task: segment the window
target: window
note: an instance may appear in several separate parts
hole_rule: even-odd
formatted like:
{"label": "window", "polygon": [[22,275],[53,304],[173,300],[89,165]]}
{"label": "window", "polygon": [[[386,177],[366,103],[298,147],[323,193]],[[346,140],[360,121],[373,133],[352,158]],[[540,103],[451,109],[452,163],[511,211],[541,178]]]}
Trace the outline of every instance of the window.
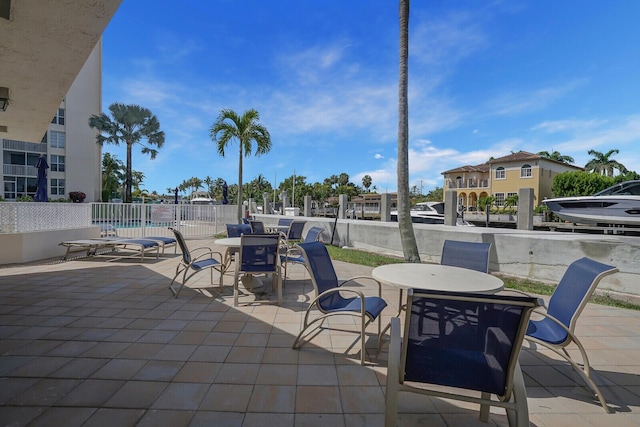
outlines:
{"label": "window", "polygon": [[516,192],[507,192],[506,194],[506,198],[505,200],[510,198],[514,198],[515,203],[514,206],[517,206],[517,201],[518,193]]}
{"label": "window", "polygon": [[504,206],[505,197],[505,193],[495,193],[494,196],[495,198],[495,202],[496,206]]}
{"label": "window", "polygon": [[526,164],[521,167],[521,172],[520,177],[523,178],[531,178],[532,176],[532,169],[530,165],[528,164]]}
{"label": "window", "polygon": [[65,109],[61,108],[59,108],[56,114],[53,118],[51,123],[54,124],[64,125],[65,123]]}
{"label": "window", "polygon": [[65,145],[66,135],[64,132],[50,131],[50,146],[53,148],[65,148]]}
{"label": "window", "polygon": [[51,179],[51,195],[55,195],[62,196],[65,194],[65,180],[63,179]]}
{"label": "window", "polygon": [[50,167],[51,171],[64,172],[65,170],[65,156],[53,155],[51,155],[51,163]]}
{"label": "window", "polygon": [[495,179],[506,179],[506,172],[504,167],[498,167],[495,171]]}

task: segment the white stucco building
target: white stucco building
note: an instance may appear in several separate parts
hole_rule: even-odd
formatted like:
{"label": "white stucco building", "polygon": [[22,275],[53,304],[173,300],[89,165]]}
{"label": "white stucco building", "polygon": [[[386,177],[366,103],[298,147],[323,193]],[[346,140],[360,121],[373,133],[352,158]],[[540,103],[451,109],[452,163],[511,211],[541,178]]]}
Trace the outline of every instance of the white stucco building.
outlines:
{"label": "white stucco building", "polygon": [[22,196],[35,196],[37,170],[35,166],[41,153],[45,155],[49,168],[47,172],[48,195],[50,199],[69,198],[69,192],[78,191],[85,193],[87,202],[100,200],[101,196],[101,148],[96,142],[96,131],[87,125],[90,115],[101,113],[101,41],[99,41],[77,75],[57,110],[51,112],[51,123],[40,141],[18,141],[11,139],[1,139],[3,169],[0,178],[3,199],[12,201]]}

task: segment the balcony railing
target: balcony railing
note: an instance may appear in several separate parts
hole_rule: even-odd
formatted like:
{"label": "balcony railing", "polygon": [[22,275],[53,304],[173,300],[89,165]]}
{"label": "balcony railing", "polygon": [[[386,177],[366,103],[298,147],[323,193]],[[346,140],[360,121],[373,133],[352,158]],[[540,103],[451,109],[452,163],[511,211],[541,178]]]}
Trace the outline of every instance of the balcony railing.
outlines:
{"label": "balcony railing", "polygon": [[3,164],[3,174],[6,175],[18,176],[37,177],[37,169],[33,166],[27,165],[23,165]]}
{"label": "balcony railing", "polygon": [[448,188],[453,189],[460,189],[483,188],[489,188],[489,179],[483,179],[481,180],[469,180],[465,181],[447,180]]}

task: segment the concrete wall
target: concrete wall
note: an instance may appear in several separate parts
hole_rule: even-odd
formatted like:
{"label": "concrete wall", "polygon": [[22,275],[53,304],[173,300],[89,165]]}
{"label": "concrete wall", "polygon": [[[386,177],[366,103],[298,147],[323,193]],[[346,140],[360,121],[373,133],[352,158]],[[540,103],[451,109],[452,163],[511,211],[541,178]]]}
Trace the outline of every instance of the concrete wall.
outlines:
{"label": "concrete wall", "polygon": [[[559,281],[570,263],[585,256],[617,267],[621,272],[604,278],[598,289],[640,297],[640,237],[519,230],[476,227],[463,227],[423,224],[414,224],[414,230],[422,262],[439,263],[443,244],[445,239],[493,243],[490,258],[490,271],[511,276],[554,284]],[[403,253],[397,223],[339,219],[336,224],[333,245],[344,246],[401,257]],[[335,219],[315,218],[303,218],[309,222],[304,229],[313,226],[322,226],[325,230],[322,241],[330,244]],[[279,217],[267,215],[259,217],[268,225],[275,225]]]}
{"label": "concrete wall", "polygon": [[0,265],[18,263],[22,263],[51,258],[64,256],[66,249],[58,244],[63,241],[78,240],[100,237],[100,227],[86,227],[75,229],[64,229],[17,233],[0,233]]}

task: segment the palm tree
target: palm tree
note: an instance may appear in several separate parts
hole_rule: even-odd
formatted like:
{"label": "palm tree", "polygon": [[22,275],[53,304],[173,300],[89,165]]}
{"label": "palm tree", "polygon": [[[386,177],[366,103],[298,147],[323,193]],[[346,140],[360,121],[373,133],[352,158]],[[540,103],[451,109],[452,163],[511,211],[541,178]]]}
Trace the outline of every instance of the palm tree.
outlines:
{"label": "palm tree", "polygon": [[[155,159],[158,153],[156,149],[152,149],[149,145],[161,148],[165,140],[165,133],[159,130],[160,126],[158,119],[150,110],[137,105],[127,105],[119,103],[113,103],[109,107],[112,117],[104,113],[100,115],[92,115],[89,119],[89,126],[99,131],[95,141],[102,146],[105,143],[118,145],[122,142],[126,144],[127,148],[125,187],[125,203],[131,203],[132,179],[132,146],[139,143],[142,147],[141,153],[150,155],[151,159]],[[141,143],[142,138],[146,138],[148,145]]]}
{"label": "palm tree", "polygon": [[611,177],[613,176],[614,170],[618,170],[621,174],[625,174],[627,171],[626,167],[620,163],[610,158],[612,156],[619,153],[619,149],[613,149],[604,154],[593,149],[588,151],[589,156],[590,155],[594,157],[585,165],[585,169],[591,172],[594,172]]}
{"label": "palm tree", "polygon": [[239,146],[238,186],[237,195],[237,214],[238,224],[242,219],[242,179],[243,165],[242,158],[252,155],[252,142],[255,141],[257,145],[255,152],[256,156],[268,153],[271,148],[271,144],[270,135],[267,129],[259,123],[259,113],[253,109],[246,110],[242,116],[230,109],[223,109],[210,129],[210,136],[213,142],[217,144],[217,151],[221,156],[225,157],[225,149],[232,140],[238,140]]}
{"label": "palm tree", "polygon": [[399,72],[399,107],[398,138],[398,157],[397,176],[398,186],[397,193],[398,221],[405,262],[412,262],[419,263],[420,259],[410,213],[409,181],[408,164],[408,61],[409,39],[408,31],[409,23],[409,0],[399,0],[399,13],[400,35],[399,45],[400,49]]}
{"label": "palm tree", "polygon": [[537,154],[545,158],[569,164],[574,163],[574,158],[570,156],[566,155],[562,155],[561,153],[557,151],[552,151],[554,152],[550,153],[547,151],[541,151],[537,153]]}
{"label": "palm tree", "polygon": [[369,192],[369,189],[372,183],[372,179],[370,175],[366,174],[368,175],[364,175],[362,179],[363,186],[366,190],[366,192]]}

